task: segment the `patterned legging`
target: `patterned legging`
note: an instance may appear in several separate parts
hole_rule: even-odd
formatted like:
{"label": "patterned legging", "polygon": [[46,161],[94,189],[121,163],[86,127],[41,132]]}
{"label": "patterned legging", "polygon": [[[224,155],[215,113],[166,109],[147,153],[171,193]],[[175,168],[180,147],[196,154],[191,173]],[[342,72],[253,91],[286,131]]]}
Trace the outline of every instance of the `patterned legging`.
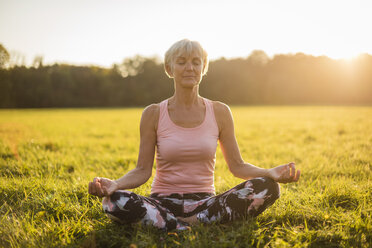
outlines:
{"label": "patterned legging", "polygon": [[111,196],[103,198],[103,210],[110,218],[121,223],[136,223],[140,222],[145,225],[151,225],[164,230],[170,230],[174,229],[181,230],[187,229],[188,224],[176,218],[179,217],[186,218],[184,217],[196,216],[197,220],[202,223],[208,223],[217,222],[224,223],[245,218],[247,216],[257,216],[278,199],[280,194],[279,184],[268,178],[262,177],[248,180],[223,193],[216,196],[210,193],[174,194],[151,194],[149,198],[127,191],[120,190],[115,192]]}

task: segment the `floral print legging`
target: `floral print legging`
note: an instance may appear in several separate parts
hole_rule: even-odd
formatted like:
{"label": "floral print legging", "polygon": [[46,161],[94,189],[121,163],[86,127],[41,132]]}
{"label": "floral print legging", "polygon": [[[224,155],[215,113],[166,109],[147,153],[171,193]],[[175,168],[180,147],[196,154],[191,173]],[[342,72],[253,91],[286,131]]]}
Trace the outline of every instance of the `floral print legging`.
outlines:
{"label": "floral print legging", "polygon": [[103,198],[103,210],[110,218],[121,223],[131,224],[140,222],[145,225],[150,225],[167,231],[172,229],[183,230],[187,229],[188,224],[176,218],[179,217],[185,218],[196,215],[199,222],[204,223],[208,223],[217,222],[224,223],[242,219],[248,216],[257,216],[278,199],[280,194],[279,184],[269,178],[261,177],[248,180],[223,193],[216,196],[210,193],[172,194],[151,194],[149,198],[127,191],[120,190],[115,192],[111,195]]}

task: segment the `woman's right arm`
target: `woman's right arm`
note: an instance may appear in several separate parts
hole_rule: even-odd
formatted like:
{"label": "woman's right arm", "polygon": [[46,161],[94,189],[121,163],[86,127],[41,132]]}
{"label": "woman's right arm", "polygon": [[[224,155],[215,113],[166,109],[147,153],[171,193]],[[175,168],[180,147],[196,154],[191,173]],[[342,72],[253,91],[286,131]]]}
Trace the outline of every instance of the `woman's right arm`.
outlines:
{"label": "woman's right arm", "polygon": [[152,104],[143,111],[140,124],[140,142],[139,153],[136,167],[120,178],[116,180],[112,180],[104,178],[94,178],[93,182],[89,182],[89,193],[101,197],[110,195],[117,190],[133,189],[145,183],[151,176],[154,159],[156,142],[156,133],[159,114],[159,105],[155,104]]}

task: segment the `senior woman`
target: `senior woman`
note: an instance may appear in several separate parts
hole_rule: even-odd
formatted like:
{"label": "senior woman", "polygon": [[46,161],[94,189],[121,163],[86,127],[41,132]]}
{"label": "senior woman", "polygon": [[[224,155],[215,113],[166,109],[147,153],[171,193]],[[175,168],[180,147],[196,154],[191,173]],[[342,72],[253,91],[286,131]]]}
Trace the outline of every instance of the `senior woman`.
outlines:
{"label": "senior woman", "polygon": [[[140,145],[137,166],[119,179],[115,180],[97,177],[89,184],[89,193],[103,198],[103,210],[112,219],[121,223],[141,223],[145,225],[151,225],[164,230],[178,229],[183,231],[189,224],[198,223],[227,222],[242,219],[247,216],[257,216],[278,199],[280,194],[278,183],[286,183],[299,181],[300,171],[295,169],[295,163],[284,164],[270,169],[260,168],[246,162],[242,159],[235,136],[233,119],[229,107],[221,102],[208,100],[199,95],[199,85],[208,68],[208,60],[207,53],[198,42],[185,39],[174,43],[165,54],[165,72],[174,82],[174,95],[158,104],[153,104],[145,108],[142,115],[140,125]],[[219,195],[215,195],[214,178],[215,155],[218,140],[228,166],[233,175],[246,180],[233,188]],[[152,185],[151,194],[148,198],[125,190],[136,188],[143,184],[151,177],[155,151],[156,149],[156,173]]]}

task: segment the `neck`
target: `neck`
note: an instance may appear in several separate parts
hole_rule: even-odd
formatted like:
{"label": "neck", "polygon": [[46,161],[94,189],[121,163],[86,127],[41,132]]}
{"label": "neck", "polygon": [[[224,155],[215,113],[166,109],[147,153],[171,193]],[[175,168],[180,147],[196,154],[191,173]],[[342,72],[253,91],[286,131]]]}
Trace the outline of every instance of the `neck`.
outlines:
{"label": "neck", "polygon": [[198,104],[200,100],[199,91],[199,87],[198,85],[192,88],[184,88],[178,87],[180,88],[175,87],[175,92],[173,96],[171,101],[175,104],[179,106],[187,107],[191,107],[197,105],[199,105]]}

